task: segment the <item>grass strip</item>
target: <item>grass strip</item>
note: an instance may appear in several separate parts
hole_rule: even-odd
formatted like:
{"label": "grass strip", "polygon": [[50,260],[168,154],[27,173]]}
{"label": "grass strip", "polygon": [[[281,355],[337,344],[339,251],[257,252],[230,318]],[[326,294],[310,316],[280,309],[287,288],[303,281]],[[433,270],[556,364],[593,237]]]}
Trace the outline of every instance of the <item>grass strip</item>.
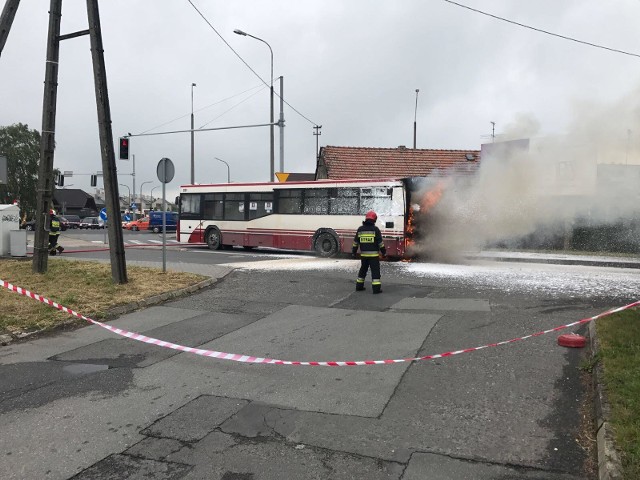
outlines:
{"label": "grass strip", "polygon": [[[32,261],[0,259],[0,278],[15,285],[31,291],[72,309],[83,315],[97,320],[104,319],[109,309],[121,305],[143,300],[149,297],[193,285],[208,277],[190,273],[168,271],[164,273],[159,269],[131,266],[127,267],[128,284],[113,284],[110,264],[86,261],[50,260],[46,274],[36,274],[32,272]],[[20,335],[28,332],[50,330],[62,324],[68,324],[74,317],[22,295],[0,288],[0,334]],[[88,323],[77,318],[77,323]]]}
{"label": "grass strip", "polygon": [[617,445],[621,452],[624,474],[624,478],[633,479],[640,479],[640,312],[637,308],[628,310],[597,320],[596,326],[600,347],[599,356],[603,366],[605,386],[611,406],[611,423],[614,429]]}

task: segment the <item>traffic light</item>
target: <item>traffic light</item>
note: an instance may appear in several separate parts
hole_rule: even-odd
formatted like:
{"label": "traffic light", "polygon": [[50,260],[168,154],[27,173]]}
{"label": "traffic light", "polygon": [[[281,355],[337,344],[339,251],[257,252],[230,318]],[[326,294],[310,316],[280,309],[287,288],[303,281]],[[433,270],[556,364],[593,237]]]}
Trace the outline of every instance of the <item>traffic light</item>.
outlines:
{"label": "traffic light", "polygon": [[126,160],[130,159],[129,158],[129,138],[125,137],[121,137],[119,143],[119,159]]}
{"label": "traffic light", "polygon": [[92,187],[96,187],[97,185],[97,175],[91,175],[91,185]]}

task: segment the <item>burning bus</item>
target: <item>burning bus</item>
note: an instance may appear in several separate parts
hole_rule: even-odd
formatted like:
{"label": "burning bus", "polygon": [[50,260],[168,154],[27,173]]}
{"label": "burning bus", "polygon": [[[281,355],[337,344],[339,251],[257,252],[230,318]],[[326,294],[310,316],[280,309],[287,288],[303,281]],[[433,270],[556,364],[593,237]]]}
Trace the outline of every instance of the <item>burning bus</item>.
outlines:
{"label": "burning bus", "polygon": [[427,211],[435,205],[442,194],[443,184],[424,190],[429,181],[421,177],[399,179],[326,180],[278,183],[243,183],[199,185],[182,185],[180,189],[177,240],[207,245],[211,249],[228,249],[238,246],[246,249],[265,248],[315,251],[319,256],[327,257],[350,252],[355,232],[367,211],[374,210],[378,215],[378,222],[389,258],[404,258],[411,254],[411,246],[419,237],[419,224]]}

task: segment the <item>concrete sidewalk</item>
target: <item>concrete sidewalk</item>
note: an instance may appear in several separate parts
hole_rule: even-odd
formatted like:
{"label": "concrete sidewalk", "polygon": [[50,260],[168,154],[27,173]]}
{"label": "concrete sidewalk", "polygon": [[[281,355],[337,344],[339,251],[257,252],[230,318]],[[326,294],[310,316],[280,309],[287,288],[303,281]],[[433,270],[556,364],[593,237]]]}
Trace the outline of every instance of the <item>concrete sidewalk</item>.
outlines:
{"label": "concrete sidewalk", "polygon": [[465,255],[466,259],[481,259],[508,262],[523,263],[538,263],[570,265],[594,266],[624,268],[640,268],[640,256],[622,256],[613,254],[609,255],[602,254],[597,255],[567,252],[557,253],[544,252],[546,253],[510,251],[501,251],[487,250]]}

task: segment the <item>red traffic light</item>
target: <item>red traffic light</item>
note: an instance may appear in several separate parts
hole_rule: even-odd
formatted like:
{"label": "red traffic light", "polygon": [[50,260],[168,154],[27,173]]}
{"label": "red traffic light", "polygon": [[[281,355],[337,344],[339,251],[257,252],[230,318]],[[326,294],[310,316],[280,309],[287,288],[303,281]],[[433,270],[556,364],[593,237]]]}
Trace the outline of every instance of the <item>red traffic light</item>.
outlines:
{"label": "red traffic light", "polygon": [[125,137],[120,138],[119,159],[128,160],[129,158],[129,139]]}

